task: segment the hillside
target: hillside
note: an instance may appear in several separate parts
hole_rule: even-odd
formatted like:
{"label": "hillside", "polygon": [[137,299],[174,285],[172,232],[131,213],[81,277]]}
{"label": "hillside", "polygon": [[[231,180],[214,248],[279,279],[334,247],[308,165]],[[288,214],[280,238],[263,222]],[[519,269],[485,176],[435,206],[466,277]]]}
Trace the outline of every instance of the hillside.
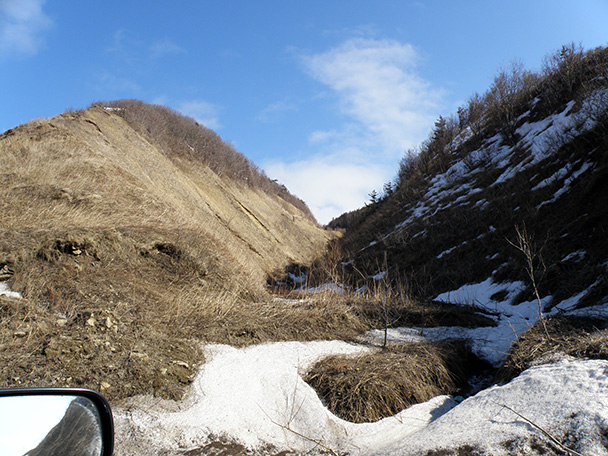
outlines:
{"label": "hillside", "polygon": [[[541,74],[532,74],[517,66],[500,72],[486,94],[473,96],[468,104],[448,119],[439,118],[428,140],[416,151],[410,151],[403,160],[397,181],[380,200],[333,221],[329,226],[347,230],[340,243],[345,255],[346,272],[353,283],[362,283],[380,273],[403,285],[414,295],[429,300],[440,296],[454,302],[459,300],[491,307],[493,301],[477,303],[472,284],[495,284],[495,303],[507,296],[511,284],[519,284],[512,302],[517,303],[536,298],[528,270],[530,265],[546,311],[558,306],[571,309],[608,302],[606,275],[608,245],[605,230],[608,220],[608,50],[603,48],[585,52],[574,47],[565,47],[548,60],[547,66]],[[453,292],[468,284],[470,297]],[[527,257],[520,242],[529,248]]]}
{"label": "hillside", "polygon": [[298,323],[283,329],[269,305],[266,280],[292,263],[309,263],[321,255],[334,234],[319,227],[302,202],[258,171],[252,163],[208,129],[168,109],[133,101],[120,101],[34,121],[3,133],[0,137],[0,271],[16,297],[0,296],[2,327],[0,346],[5,361],[0,382],[3,386],[37,384],[87,386],[102,390],[111,398],[146,392],[177,396],[202,358],[197,340],[250,341],[287,337],[280,332],[298,331]]}

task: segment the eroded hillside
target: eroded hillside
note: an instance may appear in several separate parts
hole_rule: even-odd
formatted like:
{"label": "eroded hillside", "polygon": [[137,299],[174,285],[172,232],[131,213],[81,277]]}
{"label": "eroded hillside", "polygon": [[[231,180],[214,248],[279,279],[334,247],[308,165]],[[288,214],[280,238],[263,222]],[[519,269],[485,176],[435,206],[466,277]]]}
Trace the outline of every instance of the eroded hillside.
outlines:
{"label": "eroded hillside", "polygon": [[[113,398],[148,392],[177,397],[202,358],[195,339],[231,341],[236,344],[288,336],[280,332],[297,331],[298,323],[285,328],[272,309],[265,289],[267,278],[291,263],[309,263],[320,255],[334,234],[319,227],[303,205],[283,188],[258,172],[248,160],[195,121],[163,108],[134,102],[101,106],[31,122],[0,135],[0,267],[3,281],[24,298],[1,296],[0,317],[2,324],[0,347],[4,358],[1,385],[83,385],[99,389]],[[172,122],[190,132],[190,138],[168,131],[160,138],[148,133],[159,126]],[[130,110],[156,114],[158,119],[147,126],[140,117],[126,115]],[[222,160],[238,163],[238,176]]]}

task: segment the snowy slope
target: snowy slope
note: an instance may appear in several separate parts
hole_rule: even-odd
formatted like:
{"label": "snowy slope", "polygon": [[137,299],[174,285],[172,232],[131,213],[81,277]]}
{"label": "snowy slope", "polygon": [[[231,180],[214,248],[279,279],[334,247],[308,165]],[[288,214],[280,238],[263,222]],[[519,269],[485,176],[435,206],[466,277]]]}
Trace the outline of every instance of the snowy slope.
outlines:
{"label": "snowy slope", "polygon": [[[608,302],[608,284],[602,279],[608,270],[608,244],[601,228],[608,220],[606,197],[608,174],[605,157],[607,146],[606,125],[598,120],[597,106],[608,106],[606,91],[599,89],[582,99],[566,101],[549,113],[537,97],[514,121],[510,128],[493,127],[474,135],[467,127],[444,148],[444,164],[428,164],[428,170],[411,183],[407,181],[384,200],[361,211],[347,231],[342,244],[346,254],[342,265],[357,287],[362,277],[373,278],[382,274],[406,284],[410,293],[419,297],[463,304],[474,302],[466,294],[467,290],[485,288],[509,294],[509,305],[530,300],[533,294],[523,253],[516,248],[518,232],[526,230],[535,255],[534,259],[544,311],[590,306]],[[531,324],[526,304],[511,309]],[[524,327],[519,323],[515,325],[517,334]],[[499,296],[499,305],[504,305],[504,296]]]}
{"label": "snowy slope", "polygon": [[189,397],[182,403],[162,402],[150,397],[136,398],[131,405],[132,410],[116,410],[119,454],[191,454],[215,441],[225,442],[226,447],[239,444],[257,454],[267,452],[272,455],[287,450],[301,453],[326,451],[359,455],[390,454],[422,454],[430,450],[468,445],[498,454],[510,454],[504,443],[523,448],[533,439],[546,443],[548,439],[539,428],[546,430],[561,442],[565,442],[588,454],[608,454],[606,435],[608,431],[608,361],[564,359],[552,363],[531,368],[506,385],[490,387],[459,404],[450,397],[442,396],[411,407],[396,415],[374,423],[355,424],[339,419],[327,410],[315,393],[299,375],[322,357],[331,354],[355,355],[370,349],[366,346],[337,342],[289,342],[266,344],[240,349],[219,345],[206,346],[206,352],[210,359],[202,368],[192,387]]}

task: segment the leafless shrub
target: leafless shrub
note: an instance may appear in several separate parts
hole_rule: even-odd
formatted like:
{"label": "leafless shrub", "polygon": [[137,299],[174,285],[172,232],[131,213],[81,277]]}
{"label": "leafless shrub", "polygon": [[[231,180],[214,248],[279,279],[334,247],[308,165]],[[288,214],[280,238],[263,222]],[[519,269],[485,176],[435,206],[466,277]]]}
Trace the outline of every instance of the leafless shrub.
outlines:
{"label": "leafless shrub", "polygon": [[502,130],[508,135],[512,133],[514,122],[523,104],[528,101],[538,79],[536,75],[524,69],[522,61],[514,61],[509,68],[501,68],[496,75],[492,85],[486,95],[488,108],[489,112],[489,116],[498,120]]}
{"label": "leafless shrub", "polygon": [[554,79],[561,82],[561,85],[567,89],[568,93],[572,93],[580,77],[580,65],[584,55],[584,51],[581,45],[573,42],[564,45],[557,51],[546,56],[543,60],[542,74],[546,76],[554,76]]}
{"label": "leafless shrub", "polygon": [[538,316],[546,335],[549,340],[550,336],[546,326],[543,308],[542,300],[539,292],[538,283],[546,269],[541,253],[537,249],[534,240],[523,225],[523,227],[516,226],[516,232],[517,236],[516,241],[509,241],[509,243],[520,251],[524,255],[526,263],[526,271],[531,283],[535,297],[537,302]]}
{"label": "leafless shrub", "polygon": [[458,116],[460,127],[463,131],[467,127],[471,129],[472,133],[476,135],[480,133],[483,127],[487,101],[485,97],[475,93],[469,99],[466,107],[460,107],[458,110]]}

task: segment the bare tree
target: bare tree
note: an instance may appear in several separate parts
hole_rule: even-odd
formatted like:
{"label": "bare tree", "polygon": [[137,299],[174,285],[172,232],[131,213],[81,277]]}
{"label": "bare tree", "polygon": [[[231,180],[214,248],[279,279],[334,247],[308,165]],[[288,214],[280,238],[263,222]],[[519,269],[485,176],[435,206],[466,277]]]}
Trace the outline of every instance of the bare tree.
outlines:
{"label": "bare tree", "polygon": [[[533,290],[538,306],[538,316],[544,330],[546,337],[550,339],[543,312],[543,306],[538,287],[538,283],[542,275],[546,269],[542,256],[537,249],[532,237],[527,231],[525,224],[521,227],[515,226],[517,238],[515,242],[508,240],[509,243],[523,253],[526,261],[526,271],[531,281]],[[538,273],[536,263],[541,266],[542,272]]]}
{"label": "bare tree", "polygon": [[526,93],[528,93],[533,86],[537,78],[534,74],[524,69],[523,63],[518,60],[514,60],[509,68],[501,68],[495,77],[492,85],[487,95],[489,107],[493,113],[497,116],[501,123],[508,127],[512,126],[517,114],[517,108]]}

